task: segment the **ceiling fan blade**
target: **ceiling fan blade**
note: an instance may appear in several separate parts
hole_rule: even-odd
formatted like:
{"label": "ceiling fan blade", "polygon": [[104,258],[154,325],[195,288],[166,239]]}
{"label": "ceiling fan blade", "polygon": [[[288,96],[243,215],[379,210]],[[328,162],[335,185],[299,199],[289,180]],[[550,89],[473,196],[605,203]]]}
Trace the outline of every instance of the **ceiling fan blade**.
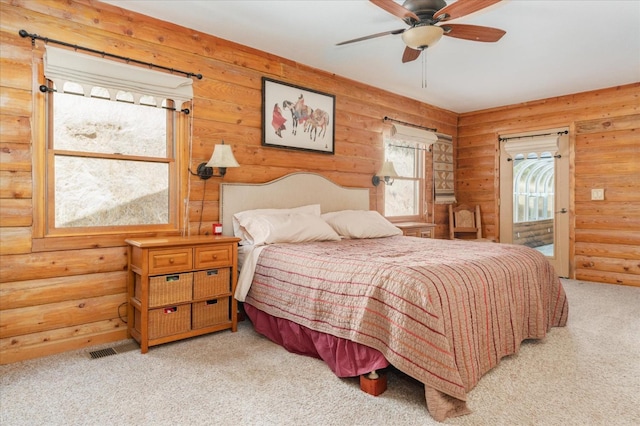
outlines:
{"label": "ceiling fan blade", "polygon": [[416,14],[400,5],[392,0],[369,0],[374,4],[379,7],[393,15],[399,18],[404,20],[409,18],[419,23],[420,19]]}
{"label": "ceiling fan blade", "polygon": [[409,47],[407,46],[404,51],[402,58],[402,62],[405,63],[410,62],[415,60],[420,56],[421,52],[421,50],[417,50]]}
{"label": "ceiling fan blade", "polygon": [[441,9],[434,14],[434,19],[438,19],[441,21],[456,19],[492,5],[501,1],[502,0],[459,0]]}
{"label": "ceiling fan blade", "polygon": [[378,33],[366,36],[365,36],[350,40],[341,42],[336,44],[336,46],[339,46],[347,44],[366,40],[383,36],[388,35],[394,35],[403,33],[406,29],[398,29],[400,30],[395,30]]}
{"label": "ceiling fan blade", "polygon": [[445,36],[481,42],[495,42],[501,39],[504,34],[506,34],[506,31],[499,29],[490,27],[462,24],[445,24],[440,26],[443,28]]}

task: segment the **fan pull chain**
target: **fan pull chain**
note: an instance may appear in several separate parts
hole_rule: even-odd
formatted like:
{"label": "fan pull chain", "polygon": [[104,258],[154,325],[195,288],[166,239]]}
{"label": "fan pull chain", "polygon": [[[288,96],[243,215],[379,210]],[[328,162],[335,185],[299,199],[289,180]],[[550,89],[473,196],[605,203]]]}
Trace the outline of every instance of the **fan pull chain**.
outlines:
{"label": "fan pull chain", "polygon": [[421,85],[423,89],[427,89],[427,50],[426,46],[423,50],[422,55],[422,81]]}

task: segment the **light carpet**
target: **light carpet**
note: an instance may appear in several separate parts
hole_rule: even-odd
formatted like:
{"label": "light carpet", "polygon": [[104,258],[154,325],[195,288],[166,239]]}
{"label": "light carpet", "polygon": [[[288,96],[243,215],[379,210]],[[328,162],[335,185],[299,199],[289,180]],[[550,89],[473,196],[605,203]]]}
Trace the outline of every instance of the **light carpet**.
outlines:
{"label": "light carpet", "polygon": [[[376,398],[360,391],[358,378],[338,379],[322,361],[289,353],[256,333],[248,321],[239,323],[237,334],[226,331],[154,347],[145,355],[132,351],[96,359],[89,359],[89,351],[127,343],[119,342],[13,364],[0,366],[0,425],[11,425],[429,425],[438,425],[427,413],[422,384],[394,370],[387,372],[389,389]],[[505,358],[468,394],[468,404],[473,414],[445,421],[453,425],[640,425],[640,288],[562,280],[569,299],[569,322],[565,328],[554,328],[543,341],[526,341],[517,355]]]}

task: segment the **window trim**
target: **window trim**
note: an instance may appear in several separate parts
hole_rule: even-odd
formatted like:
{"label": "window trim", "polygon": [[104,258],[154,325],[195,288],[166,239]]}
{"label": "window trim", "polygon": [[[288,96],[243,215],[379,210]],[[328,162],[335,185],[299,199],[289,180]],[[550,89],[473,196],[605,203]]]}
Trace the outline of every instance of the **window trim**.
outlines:
{"label": "window trim", "polygon": [[[414,149],[418,151],[418,155],[416,159],[416,166],[418,170],[418,177],[405,177],[399,176],[393,179],[394,181],[401,180],[418,182],[418,213],[415,215],[393,216],[386,216],[386,185],[383,195],[383,201],[384,215],[390,222],[395,223],[413,221],[420,222],[425,221],[428,214],[427,209],[424,209],[426,197],[426,193],[428,190],[426,183],[427,167],[427,160],[426,149],[415,147]],[[386,152],[387,145],[393,143],[394,141],[389,135],[384,135],[384,147],[383,151],[384,155],[384,161],[387,161]],[[407,149],[413,149],[411,147],[407,147]],[[402,142],[396,141],[395,142],[401,143]]]}

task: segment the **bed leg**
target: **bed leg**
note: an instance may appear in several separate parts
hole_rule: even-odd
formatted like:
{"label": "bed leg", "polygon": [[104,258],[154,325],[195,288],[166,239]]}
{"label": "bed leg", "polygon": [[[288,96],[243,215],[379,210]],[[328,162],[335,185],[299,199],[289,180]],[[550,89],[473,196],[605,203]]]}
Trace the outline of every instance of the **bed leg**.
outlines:
{"label": "bed leg", "polygon": [[374,370],[368,374],[360,376],[360,384],[361,390],[373,396],[377,396],[383,393],[387,388],[387,382],[385,374],[379,374]]}

